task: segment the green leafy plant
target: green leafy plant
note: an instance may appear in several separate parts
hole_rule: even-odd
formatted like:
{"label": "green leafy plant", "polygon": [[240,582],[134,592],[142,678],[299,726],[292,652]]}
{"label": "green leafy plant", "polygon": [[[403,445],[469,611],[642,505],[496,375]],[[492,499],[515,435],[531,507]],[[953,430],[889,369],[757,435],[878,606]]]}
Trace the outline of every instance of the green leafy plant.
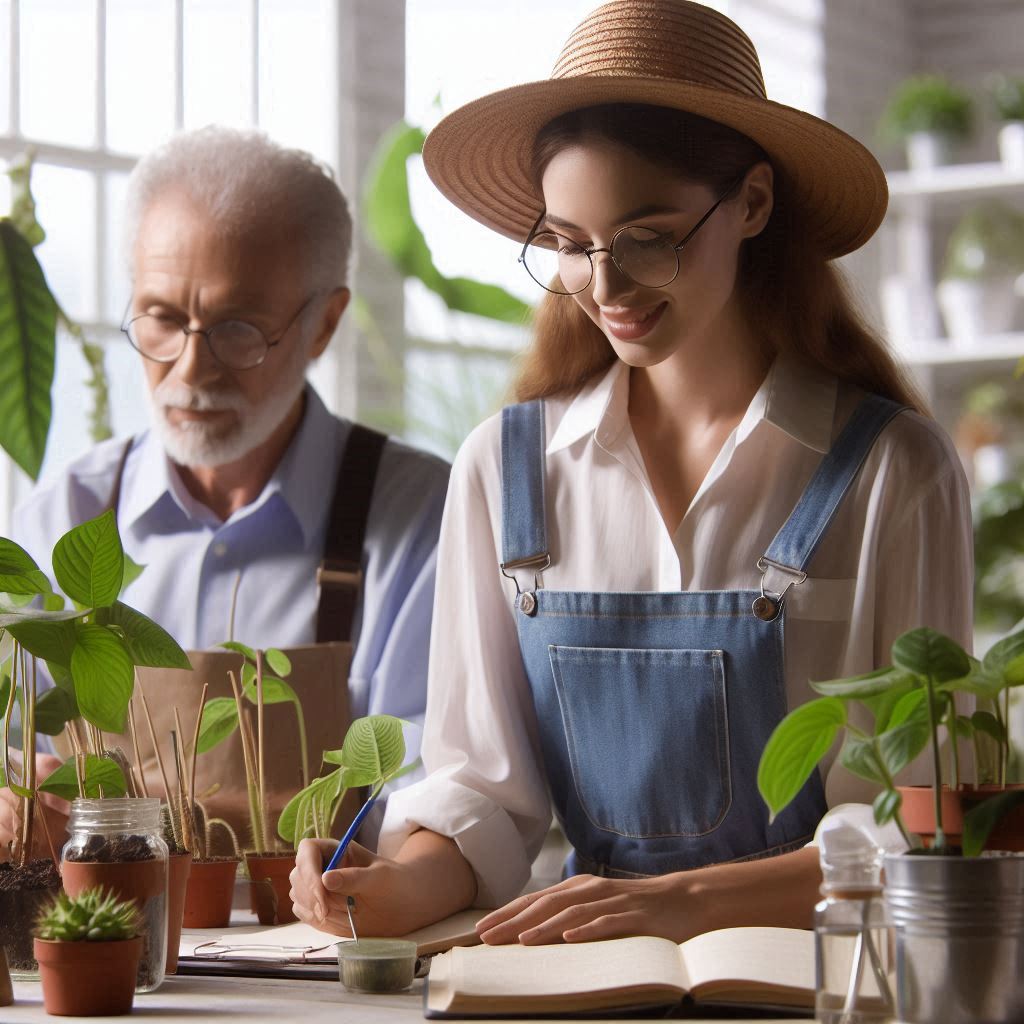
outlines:
{"label": "green leafy plant", "polygon": [[[0,538],[0,641],[7,649],[0,671],[0,705],[3,709],[3,751],[0,785],[7,785],[23,801],[21,833],[14,845],[14,858],[21,865],[31,855],[35,797],[39,790],[63,796],[120,796],[128,789],[122,766],[108,759],[102,732],[124,732],[137,666],[191,668],[185,652],[162,627],[118,599],[123,587],[141,571],[124,553],[113,512],[109,511],[66,532],[55,544],[52,555],[53,576],[72,606],[51,587],[50,580],[23,548],[7,538]],[[77,753],[41,784],[35,776],[36,731],[55,735],[66,729]],[[56,686],[40,696],[37,685],[37,661],[43,660]],[[16,723],[20,728],[21,767],[16,772],[12,767]]]}
{"label": "green leafy plant", "polygon": [[[915,845],[900,815],[902,799],[893,779],[927,749],[932,761],[936,852],[949,852],[942,827],[941,791],[944,777],[938,728],[944,725],[949,738],[949,780],[953,789],[962,783],[958,738],[974,741],[977,760],[982,736],[994,740],[998,749],[998,782],[1004,785],[1008,752],[1007,716],[1010,689],[1024,684],[1024,631],[1015,632],[994,646],[981,662],[968,656],[953,640],[931,629],[919,628],[901,635],[892,646],[892,665],[865,675],[810,684],[822,696],[791,711],[774,730],[762,754],[758,775],[758,787],[773,817],[790,804],[842,730],[845,738],[838,758],[847,770],[881,788],[874,802],[874,818],[880,825],[895,820],[909,848]],[[964,816],[963,853],[973,856],[980,852],[999,816],[1024,799],[1024,792],[1010,791],[984,801]],[[992,703],[994,711],[978,711],[969,717],[958,714],[954,694],[967,692]],[[863,707],[874,721],[869,730],[855,724],[849,710],[854,703]]]}
{"label": "green leafy plant", "polygon": [[1024,78],[1005,75],[996,75],[991,80],[989,85],[990,93],[995,111],[1000,121],[1024,121]]}
{"label": "green leafy plant", "polygon": [[962,217],[954,228],[947,245],[943,277],[950,278],[981,280],[1002,277],[1015,277],[1024,272],[1024,213],[1005,203],[990,201],[975,206]]}
{"label": "green leafy plant", "polygon": [[34,251],[47,237],[38,221],[30,184],[33,158],[31,152],[10,162],[7,172],[12,188],[12,207],[7,217],[0,218],[0,445],[29,476],[36,478],[42,465],[52,414],[51,397],[58,325],[78,341],[91,374],[88,383],[92,392],[91,435],[97,441],[111,436],[109,417],[109,397],[102,348],[88,340],[81,326],[65,313],[50,289]]}
{"label": "green leafy plant", "polygon": [[323,752],[323,763],[338,765],[333,771],[314,780],[294,797],[285,807],[278,822],[278,834],[295,847],[304,838],[328,838],[344,798],[350,789],[367,787],[370,795],[354,821],[361,821],[386,784],[414,770],[419,764],[418,758],[408,765],[404,764],[406,752],[402,720],[390,715],[374,715],[355,720],[347,731],[341,749]]}
{"label": "green leafy plant", "polygon": [[107,892],[100,886],[85,890],[74,898],[62,890],[40,916],[37,926],[37,937],[47,941],[71,942],[84,941],[124,941],[140,934],[141,922],[133,900],[120,901],[113,892]]}
{"label": "green leafy plant", "polygon": [[972,101],[966,93],[940,75],[919,75],[903,80],[891,95],[882,113],[880,128],[883,136],[891,140],[901,140],[914,133],[929,132],[957,139],[966,138],[970,133],[972,121]]}

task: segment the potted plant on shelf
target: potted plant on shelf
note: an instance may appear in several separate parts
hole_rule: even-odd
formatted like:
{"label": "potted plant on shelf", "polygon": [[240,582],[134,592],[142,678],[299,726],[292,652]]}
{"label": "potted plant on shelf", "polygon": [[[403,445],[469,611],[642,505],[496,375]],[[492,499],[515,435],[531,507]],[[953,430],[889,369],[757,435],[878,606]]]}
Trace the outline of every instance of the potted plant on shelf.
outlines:
{"label": "potted plant on shelf", "polygon": [[937,297],[949,337],[953,343],[968,345],[986,337],[1010,331],[1014,323],[1017,300],[1017,282],[1024,273],[1024,213],[1005,203],[990,200],[974,207],[964,215],[953,230],[947,246],[943,277],[937,288]]}
{"label": "potted plant on shelf", "polygon": [[1000,159],[1007,168],[1019,170],[1024,168],[1024,78],[997,74],[991,81],[990,90],[996,114],[1000,124],[998,139]]}
{"label": "potted plant on shelf", "polygon": [[913,171],[925,171],[948,162],[954,145],[969,136],[972,122],[972,102],[968,95],[944,77],[937,75],[917,75],[904,80],[894,90],[882,113],[880,128],[884,138],[905,143],[908,167]]}
{"label": "potted plant on shelf", "polygon": [[[992,737],[1005,752],[1007,739],[1005,713],[1010,689],[1024,684],[1024,630],[1004,638],[980,661],[969,657],[953,640],[924,627],[904,634],[892,646],[892,666],[865,675],[811,684],[823,696],[791,711],[773,732],[762,755],[758,778],[760,790],[773,816],[790,803],[842,731],[844,738],[839,757],[846,770],[879,786],[873,814],[879,824],[895,821],[907,844],[907,852],[886,857],[886,900],[896,932],[898,1014],[908,1024],[1017,1021],[1024,1010],[1024,981],[1017,968],[1024,953],[1024,856],[1009,852],[997,857],[977,856],[987,844],[1001,850],[1024,850],[1023,788],[1006,786],[1003,771],[997,771],[994,787],[980,787],[977,760],[969,773],[960,760],[961,741]],[[907,819],[921,788],[896,786],[896,776],[922,754],[929,758],[934,784],[924,790],[926,817],[916,822]],[[969,717],[959,714],[954,695],[967,692],[994,702],[995,712],[977,711]],[[858,704],[874,722],[869,729],[855,724],[848,710]],[[949,741],[945,758],[940,744],[939,727],[945,728]],[[914,827],[931,836],[926,845],[913,834]]]}
{"label": "potted plant on shelf", "polygon": [[[23,950],[37,912],[38,897],[30,896],[38,874],[49,872],[47,884],[52,891],[62,883],[54,865],[58,855],[53,835],[46,834],[52,862],[33,858],[36,798],[40,791],[79,801],[123,797],[128,790],[127,762],[109,758],[102,733],[123,731],[137,665],[189,665],[184,652],[162,628],[118,599],[125,582],[142,571],[124,555],[113,514],[108,512],[68,531],[55,545],[52,557],[53,573],[59,587],[73,604],[71,609],[29,555],[14,542],[0,537],[0,629],[9,639],[7,683],[0,683],[4,716],[3,769],[0,780],[20,798],[22,830],[13,847],[13,866],[0,870],[4,907],[0,919],[1,938],[17,973],[34,968],[34,958]],[[44,781],[35,778],[36,731],[68,734],[74,747],[74,755]],[[42,694],[37,694],[37,661],[44,660],[56,686]],[[20,728],[22,767],[13,772],[11,753],[17,724]],[[83,870],[76,865],[62,867],[64,887],[71,891]],[[117,867],[108,857],[102,868],[107,875]],[[20,944],[17,956],[11,954],[11,943]],[[166,888],[165,876],[161,873],[160,890]],[[46,831],[46,817],[37,818]]]}
{"label": "potted plant on shelf", "polygon": [[48,1014],[67,1016],[110,1016],[130,1013],[133,1003],[137,970],[142,951],[141,923],[132,901],[118,901],[114,895],[99,888],[85,890],[74,898],[61,892],[38,920],[34,952],[39,963],[45,1009]]}

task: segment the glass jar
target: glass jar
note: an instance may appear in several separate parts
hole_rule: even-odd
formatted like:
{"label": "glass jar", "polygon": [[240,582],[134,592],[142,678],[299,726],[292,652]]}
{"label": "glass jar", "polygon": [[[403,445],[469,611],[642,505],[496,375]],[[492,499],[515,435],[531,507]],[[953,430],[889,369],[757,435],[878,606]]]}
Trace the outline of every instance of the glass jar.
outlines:
{"label": "glass jar", "polygon": [[108,799],[74,799],[68,827],[71,836],[62,850],[62,873],[64,889],[72,896],[98,885],[115,893],[120,900],[133,900],[140,916],[143,950],[135,991],[148,992],[158,988],[164,979],[167,927],[168,848],[161,835],[160,800],[148,798],[112,798]]}

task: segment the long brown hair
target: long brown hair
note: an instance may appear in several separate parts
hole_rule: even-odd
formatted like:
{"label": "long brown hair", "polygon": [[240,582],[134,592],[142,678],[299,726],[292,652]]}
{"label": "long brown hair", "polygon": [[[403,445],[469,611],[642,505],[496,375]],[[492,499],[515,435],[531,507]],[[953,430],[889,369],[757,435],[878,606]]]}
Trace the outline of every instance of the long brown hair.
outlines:
{"label": "long brown hair", "polygon": [[[924,412],[924,402],[881,340],[868,326],[850,298],[842,272],[825,258],[801,220],[798,204],[792,200],[786,178],[775,167],[774,208],[764,231],[742,243],[736,283],[746,315],[756,326],[769,355],[788,350],[841,379]],[[678,172],[681,177],[707,185],[720,194],[751,165],[769,158],[756,143],[732,129],[693,114],[645,104],[607,104],[569,112],[553,120],[539,132],[534,148],[533,171],[538,190],[545,167],[560,150],[581,140],[597,138],[622,145],[650,161]],[[513,390],[518,402],[576,390],[590,378],[611,365],[617,357],[604,334],[571,296],[547,293],[535,314],[533,341],[522,357]]]}

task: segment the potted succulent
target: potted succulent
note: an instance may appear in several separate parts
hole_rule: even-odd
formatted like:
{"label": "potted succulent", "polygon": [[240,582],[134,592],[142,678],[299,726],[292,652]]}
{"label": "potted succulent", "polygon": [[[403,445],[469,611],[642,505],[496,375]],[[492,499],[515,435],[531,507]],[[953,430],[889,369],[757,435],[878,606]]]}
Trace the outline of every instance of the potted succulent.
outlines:
{"label": "potted succulent", "polygon": [[110,1016],[130,1013],[133,1003],[137,970],[142,951],[141,922],[131,901],[120,901],[111,893],[95,888],[86,890],[74,898],[61,892],[39,918],[35,941],[35,954],[39,963],[45,1009],[48,1014],[67,1016]]}
{"label": "potted succulent", "polygon": [[954,344],[969,344],[977,339],[1011,330],[1015,319],[1017,282],[1024,272],[1024,213],[1005,203],[990,200],[971,208],[957,224],[948,242],[942,280],[937,287],[937,296],[949,336]]}
{"label": "potted succulent", "polygon": [[990,90],[996,114],[1001,126],[998,135],[998,143],[1000,158],[1006,167],[1018,170],[1024,168],[1024,78],[997,74],[991,81]]}
{"label": "potted succulent", "polygon": [[[52,557],[54,578],[73,606],[53,590],[48,577],[20,546],[0,537],[0,631],[7,639],[6,673],[0,673],[0,692],[4,721],[3,756],[0,784],[8,785],[22,802],[22,831],[13,848],[13,865],[0,872],[0,936],[17,974],[35,967],[31,951],[12,954],[11,942],[25,944],[37,912],[38,896],[30,896],[44,874],[50,891],[61,885],[54,864],[33,858],[36,794],[47,791],[67,799],[122,798],[128,791],[131,772],[126,760],[108,757],[102,733],[123,731],[137,665],[189,665],[184,652],[162,628],[118,599],[124,584],[142,571],[124,555],[113,514],[108,512],[70,530],[56,542]],[[35,778],[36,731],[68,735],[74,755],[44,781]],[[43,659],[56,685],[40,695],[37,691],[37,660]],[[20,731],[22,767],[13,771],[12,748]],[[62,867],[65,888],[72,887],[79,868]],[[58,858],[53,835],[45,834],[53,862]],[[107,862],[103,871],[113,871],[114,864]],[[46,817],[37,817],[46,832]]]}
{"label": "potted succulent", "polygon": [[928,170],[948,162],[954,144],[964,139],[970,134],[972,118],[972,102],[968,95],[941,75],[928,74],[913,76],[901,82],[891,95],[883,111],[880,126],[883,137],[895,141],[902,141],[906,147],[908,167],[913,171]]}
{"label": "potted succulent", "polygon": [[[896,933],[898,1014],[907,1024],[1015,1021],[1024,1013],[1024,981],[1018,970],[1024,949],[1024,856],[1006,852],[998,856],[978,856],[986,845],[1020,850],[1024,832],[1019,815],[1024,789],[1007,787],[999,774],[993,790],[978,789],[978,761],[969,773],[960,762],[960,741],[987,736],[996,739],[1004,766],[1007,737],[1005,715],[1009,690],[1024,684],[1024,630],[997,643],[981,662],[968,656],[953,640],[924,627],[904,634],[892,646],[892,665],[866,675],[811,684],[822,696],[792,711],[773,732],[762,755],[758,778],[760,790],[773,816],[791,801],[841,732],[844,739],[839,758],[846,769],[880,787],[873,810],[877,823],[896,822],[907,844],[907,853],[886,857],[886,901]],[[929,758],[934,782],[925,792],[930,814],[918,827],[932,835],[927,845],[914,836],[906,816],[916,790],[896,786],[896,775],[922,754]],[[993,702],[994,711],[978,711],[969,717],[959,714],[954,697],[966,692]],[[874,722],[869,729],[856,725],[848,711],[858,704]],[[939,727],[948,734],[948,771],[944,771]]]}

